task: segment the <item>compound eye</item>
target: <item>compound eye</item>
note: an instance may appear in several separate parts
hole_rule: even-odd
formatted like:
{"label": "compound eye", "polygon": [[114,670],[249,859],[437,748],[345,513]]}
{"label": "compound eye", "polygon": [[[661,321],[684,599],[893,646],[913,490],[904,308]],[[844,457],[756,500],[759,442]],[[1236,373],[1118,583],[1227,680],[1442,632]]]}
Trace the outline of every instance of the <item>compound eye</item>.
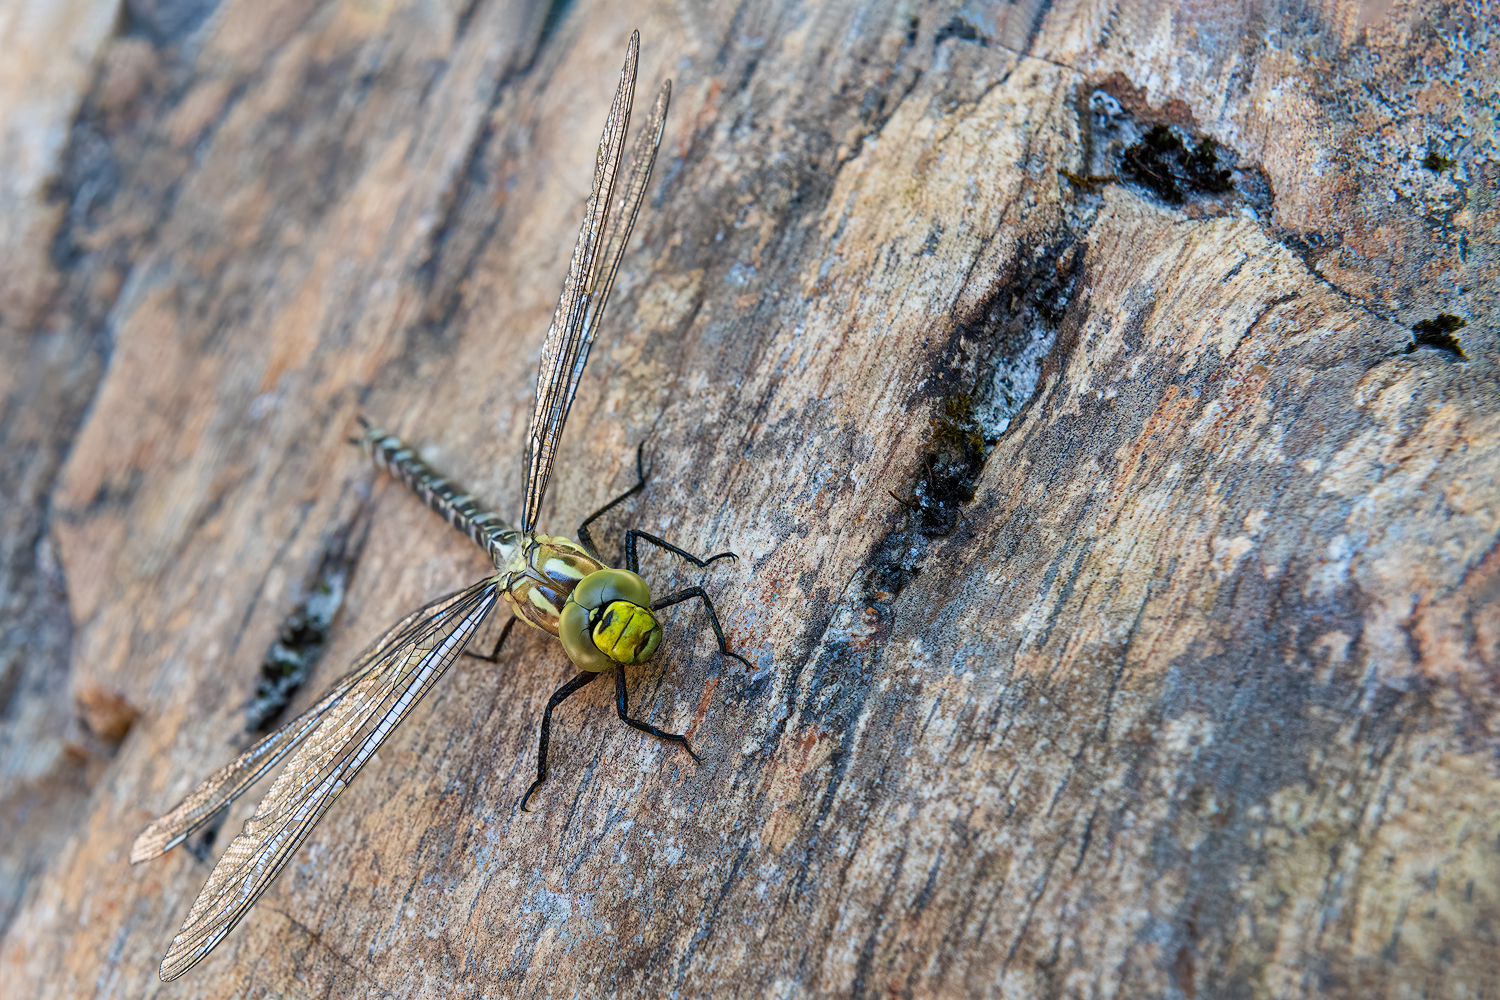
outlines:
{"label": "compound eye", "polygon": [[651,603],[649,588],[641,577],[627,570],[603,569],[591,573],[578,583],[573,591],[572,600],[594,612],[605,607],[613,601],[627,601],[641,608],[648,608]]}
{"label": "compound eye", "polygon": [[569,599],[560,615],[558,623],[558,635],[568,656],[580,670],[596,673],[612,669],[616,663],[596,646],[589,628],[590,611]]}
{"label": "compound eye", "polygon": [[649,609],[622,599],[607,604],[592,630],[593,645],[601,652],[614,661],[625,664],[638,664],[650,659],[661,643],[662,629]]}

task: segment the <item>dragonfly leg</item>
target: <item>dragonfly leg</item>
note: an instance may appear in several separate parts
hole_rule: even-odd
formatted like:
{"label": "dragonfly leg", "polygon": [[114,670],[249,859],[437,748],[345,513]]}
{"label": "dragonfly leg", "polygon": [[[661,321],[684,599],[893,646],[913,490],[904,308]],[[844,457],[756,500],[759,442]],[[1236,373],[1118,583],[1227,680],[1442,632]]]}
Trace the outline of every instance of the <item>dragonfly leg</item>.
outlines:
{"label": "dragonfly leg", "polygon": [[617,667],[615,671],[617,712],[620,719],[632,727],[666,741],[681,745],[695,761],[700,760],[688,743],[685,735],[666,732],[643,721],[632,718],[627,714],[627,694],[623,668]]}
{"label": "dragonfly leg", "polygon": [[709,614],[711,624],[718,641],[721,654],[738,660],[749,669],[754,669],[750,662],[743,657],[729,650],[720,624],[710,598],[701,587],[692,587],[653,602],[651,606],[652,612],[696,597],[702,600]]}
{"label": "dragonfly leg", "polygon": [[719,553],[705,559],[701,559],[682,549],[658,537],[636,529],[626,530],[626,567],[632,572],[639,573],[636,543],[637,538],[643,539],[663,549],[688,560],[699,567],[707,567],[720,558],[738,559],[737,554],[728,551]]}
{"label": "dragonfly leg", "polygon": [[524,812],[529,798],[547,778],[547,754],[550,737],[551,718],[553,710],[574,693],[601,675],[596,672],[580,671],[577,675],[557,689],[546,706],[541,724],[538,760],[538,777],[528,789],[521,801],[521,808]]}
{"label": "dragonfly leg", "polygon": [[580,525],[577,532],[578,539],[590,554],[603,560],[588,531],[588,525],[618,505],[644,488],[646,481],[643,464],[643,456],[644,440],[638,446],[636,460],[638,476],[637,483],[622,494],[588,516]]}
{"label": "dragonfly leg", "polygon": [[461,655],[491,663],[498,663],[501,649],[517,619],[513,616],[502,630],[493,650],[488,654],[478,653],[465,649]]}
{"label": "dragonfly leg", "polygon": [[[372,426],[369,420],[361,414],[356,416],[356,420],[364,431],[368,431]],[[351,437],[347,439],[350,444],[363,447],[364,441],[364,436],[358,437]]]}

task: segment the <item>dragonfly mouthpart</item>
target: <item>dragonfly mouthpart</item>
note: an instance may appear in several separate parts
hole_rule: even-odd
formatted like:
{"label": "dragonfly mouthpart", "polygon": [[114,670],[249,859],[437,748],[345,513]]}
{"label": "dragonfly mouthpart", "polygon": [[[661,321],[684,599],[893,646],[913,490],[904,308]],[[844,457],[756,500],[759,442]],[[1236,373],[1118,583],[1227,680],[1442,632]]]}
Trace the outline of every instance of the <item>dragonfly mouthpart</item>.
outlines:
{"label": "dragonfly mouthpart", "polygon": [[591,632],[596,646],[610,658],[622,664],[637,664],[647,661],[659,647],[663,630],[650,610],[627,601],[614,601],[594,617],[598,619]]}

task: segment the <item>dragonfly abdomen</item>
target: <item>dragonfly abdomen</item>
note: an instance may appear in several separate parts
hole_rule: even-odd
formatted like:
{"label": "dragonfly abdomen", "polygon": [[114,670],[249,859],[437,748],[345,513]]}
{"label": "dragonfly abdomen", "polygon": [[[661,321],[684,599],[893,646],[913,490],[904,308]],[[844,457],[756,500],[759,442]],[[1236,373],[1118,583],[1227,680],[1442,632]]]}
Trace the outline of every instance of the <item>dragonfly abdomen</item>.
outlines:
{"label": "dragonfly abdomen", "polygon": [[369,427],[359,441],[379,467],[401,481],[420,497],[427,506],[485,550],[497,567],[504,568],[510,565],[520,546],[521,534],[455,483],[443,476],[422,460],[412,448],[401,439],[378,428]]}

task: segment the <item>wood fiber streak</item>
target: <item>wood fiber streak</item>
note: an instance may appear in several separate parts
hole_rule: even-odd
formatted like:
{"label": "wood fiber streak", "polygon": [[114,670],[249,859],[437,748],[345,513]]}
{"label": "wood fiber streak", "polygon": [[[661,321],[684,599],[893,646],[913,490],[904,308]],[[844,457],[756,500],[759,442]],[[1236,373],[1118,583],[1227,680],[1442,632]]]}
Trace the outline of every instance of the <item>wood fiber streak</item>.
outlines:
{"label": "wood fiber streak", "polygon": [[[886,3],[318,0],[106,4],[72,0],[42,14],[0,13],[0,742],[0,989],[7,1000],[60,997],[1456,997],[1500,994],[1500,340],[1500,273],[1494,9],[1481,1]],[[644,440],[649,485],[595,531],[612,557],[627,526],[740,559],[702,572],[650,551],[641,569],[658,594],[703,585],[750,670],[720,655],[695,601],[666,610],[663,653],[628,673],[632,714],[690,738],[701,762],[618,723],[610,684],[591,685],[557,713],[548,779],[522,814],[545,699],[572,672],[555,641],[517,628],[496,666],[464,658],[371,761],[242,924],[206,961],[168,988],[156,979],[161,954],[253,800],[232,807],[217,836],[133,869],[125,860],[138,830],[239,749],[260,662],[338,541],[369,525],[325,652],[295,711],[403,613],[484,576],[487,561],[346,442],[364,413],[514,521],[537,358],[587,194],[597,137],[630,29],[642,31],[637,121],[661,78],[675,81],[657,170],[570,420],[539,527],[559,535],[634,481],[634,448]],[[1228,190],[1208,171],[1180,197],[1119,171],[1115,137],[1154,128],[1234,168]],[[991,450],[958,487],[937,486],[946,417],[972,402]],[[1452,350],[1413,332],[1445,315],[1463,319]]]}

